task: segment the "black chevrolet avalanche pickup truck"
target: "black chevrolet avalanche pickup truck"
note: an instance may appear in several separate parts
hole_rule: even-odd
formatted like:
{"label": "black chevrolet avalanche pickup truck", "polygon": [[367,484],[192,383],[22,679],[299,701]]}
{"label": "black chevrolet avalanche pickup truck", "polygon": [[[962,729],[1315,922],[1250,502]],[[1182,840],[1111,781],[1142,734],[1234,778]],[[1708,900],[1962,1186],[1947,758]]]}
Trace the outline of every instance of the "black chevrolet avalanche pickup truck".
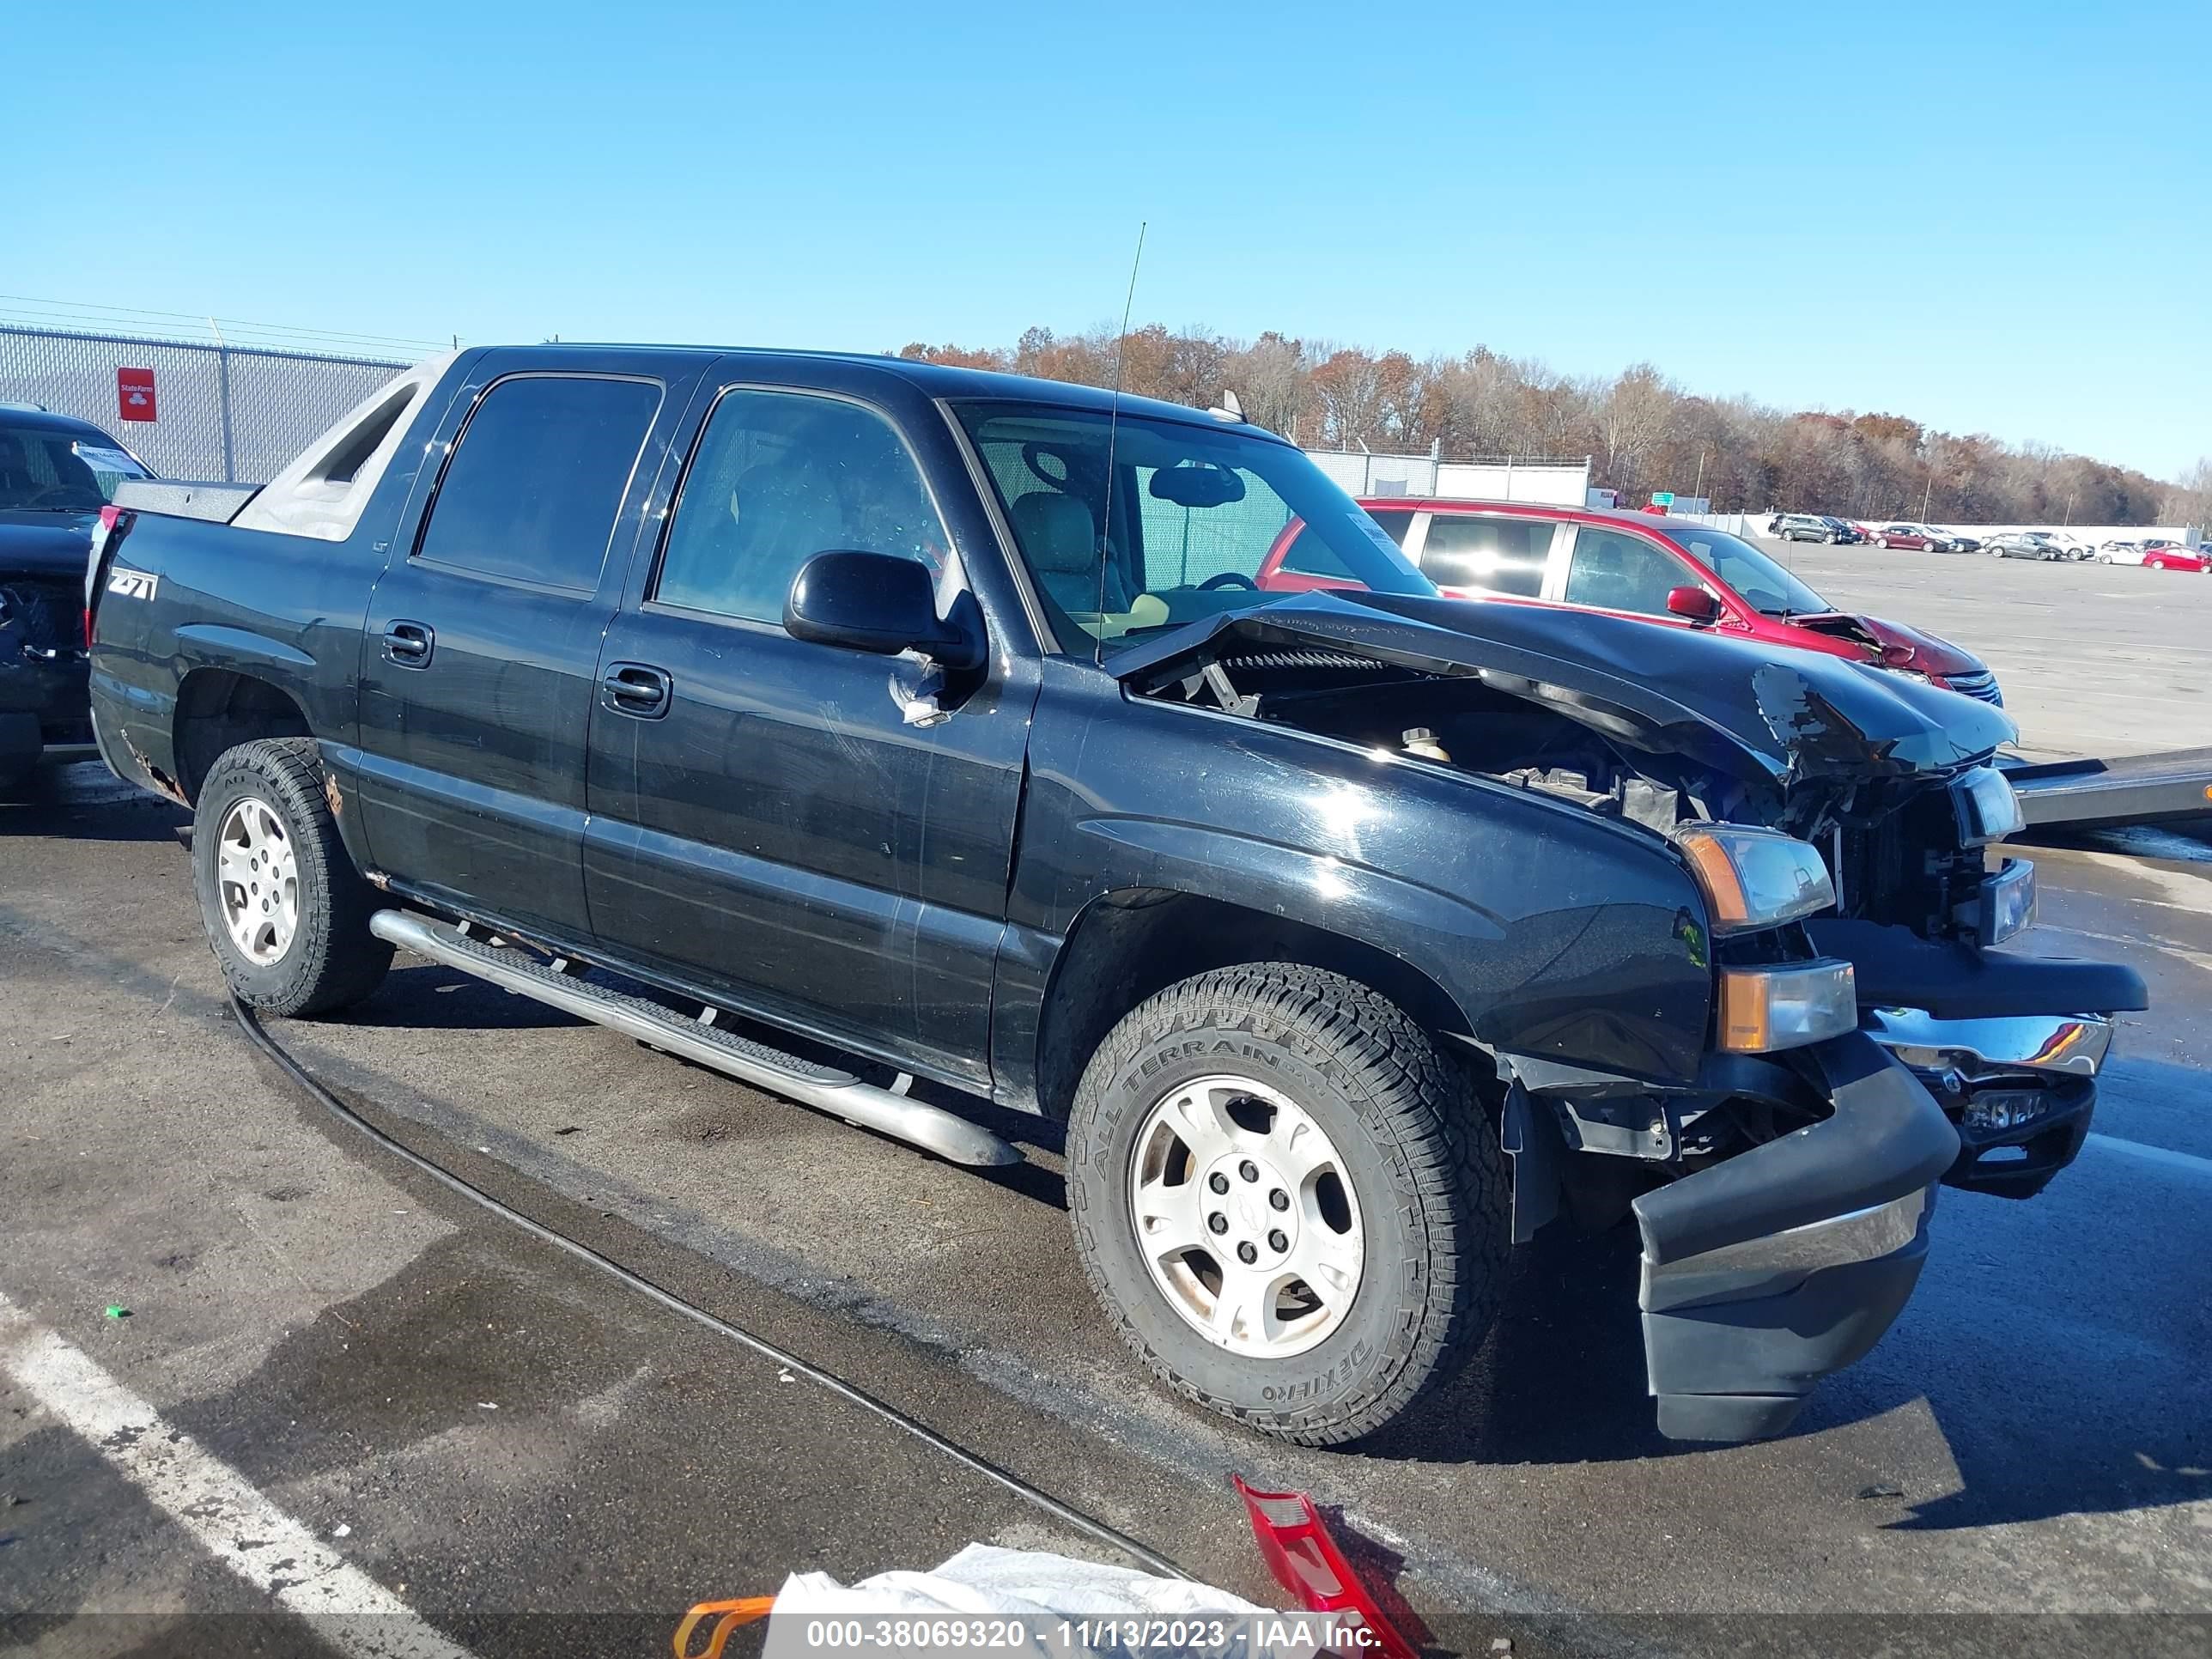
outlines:
{"label": "black chevrolet avalanche pickup truck", "polygon": [[[1063,1121],[1074,1243],[1113,1324],[1167,1385],[1245,1424],[1308,1444],[1352,1442],[1402,1417],[1473,1352],[1498,1307],[1512,1247],[1544,1225],[1636,1224],[1649,1385],[1667,1435],[1726,1442],[1781,1431],[1818,1378],[1867,1352],[1905,1305],[1924,1261],[1938,1183],[2027,1197],[2078,1152],[2116,1011],[2144,1006],[2131,971],[1996,950],[2032,915],[2033,870],[1990,849],[2021,820],[1991,753],[2014,732],[2002,710],[1871,666],[1553,609],[1449,602],[1298,449],[1237,419],[1071,386],[861,356],[560,345],[470,350],[422,367],[370,398],[243,506],[211,495],[197,516],[125,508],[94,550],[92,685],[98,744],[117,774],[194,807],[193,872],[209,939],[239,996],[276,1015],[326,1014],[372,995],[400,945],[758,1085],[972,1164],[1018,1157],[962,1103],[974,1097]],[[1264,562],[1294,520],[1346,585],[1319,593],[1266,591]]]}

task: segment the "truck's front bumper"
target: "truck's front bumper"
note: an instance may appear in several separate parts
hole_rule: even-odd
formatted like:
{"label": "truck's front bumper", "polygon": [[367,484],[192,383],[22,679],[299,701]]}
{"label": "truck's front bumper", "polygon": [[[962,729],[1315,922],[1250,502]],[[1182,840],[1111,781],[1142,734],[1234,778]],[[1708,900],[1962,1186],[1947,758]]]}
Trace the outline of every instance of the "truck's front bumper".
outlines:
{"label": "truck's front bumper", "polygon": [[2095,1015],[2033,1015],[1942,1021],[1916,1008],[1879,1008],[1866,1012],[1865,1030],[1913,1072],[1957,1128],[1962,1144],[1959,1158],[1944,1178],[1948,1185],[2013,1198],[2033,1197],[2077,1157],[2089,1131],[2096,1100],[2096,1079],[2112,1040],[2112,1021]]}
{"label": "truck's front bumper", "polygon": [[1909,1070],[1865,1033],[1852,1032],[1802,1050],[1821,1074],[1834,1109],[1827,1118],[1641,1197],[1633,1205],[1644,1246],[1640,1292],[1650,1390],[1657,1399],[1658,1428],[1670,1438],[1742,1442],[1785,1430],[1815,1382],[1868,1352],[1908,1300],[1924,1261],[1936,1184],[1959,1158],[1961,1140],[1940,1107]]}

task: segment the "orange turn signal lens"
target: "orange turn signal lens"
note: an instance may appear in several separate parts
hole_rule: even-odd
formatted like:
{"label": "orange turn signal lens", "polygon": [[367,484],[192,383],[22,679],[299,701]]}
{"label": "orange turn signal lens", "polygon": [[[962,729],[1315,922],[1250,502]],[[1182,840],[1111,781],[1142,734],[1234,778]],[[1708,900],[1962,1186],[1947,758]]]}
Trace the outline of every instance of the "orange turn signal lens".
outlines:
{"label": "orange turn signal lens", "polygon": [[1735,824],[1699,824],[1678,830],[1675,840],[1707,900],[1712,931],[1719,933],[1771,927],[1816,913],[1835,904],[1833,886],[1818,848],[1773,830]]}
{"label": "orange turn signal lens", "polygon": [[1812,963],[1761,969],[1723,969],[1719,975],[1718,1047],[1731,1053],[1769,1053],[1816,1042],[1856,1028],[1857,1012],[1854,969],[1848,960],[1822,959]]}

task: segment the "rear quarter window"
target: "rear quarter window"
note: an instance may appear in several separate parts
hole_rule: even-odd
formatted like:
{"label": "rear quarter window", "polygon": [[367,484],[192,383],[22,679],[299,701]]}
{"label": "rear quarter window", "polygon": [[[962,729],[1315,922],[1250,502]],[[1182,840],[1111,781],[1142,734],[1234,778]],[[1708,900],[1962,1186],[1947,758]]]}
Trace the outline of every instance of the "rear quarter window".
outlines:
{"label": "rear quarter window", "polygon": [[464,426],[444,472],[416,550],[416,558],[477,574],[581,593],[595,592],[629,480],[662,398],[656,382],[604,377],[532,374],[501,380],[483,395]]}

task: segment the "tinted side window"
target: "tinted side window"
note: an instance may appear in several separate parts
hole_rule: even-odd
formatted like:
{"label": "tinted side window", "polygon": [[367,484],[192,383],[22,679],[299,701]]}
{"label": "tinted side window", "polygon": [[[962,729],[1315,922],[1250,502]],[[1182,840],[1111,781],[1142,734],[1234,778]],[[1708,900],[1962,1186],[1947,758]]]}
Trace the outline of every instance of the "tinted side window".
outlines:
{"label": "tinted side window", "polygon": [[471,571],[587,593],[595,590],[630,476],[660,401],[661,388],[648,381],[531,374],[497,381],[471,411],[446,469],[415,556]]}
{"label": "tinted side window", "polygon": [[1438,515],[1432,518],[1422,556],[1423,572],[1441,586],[1476,588],[1526,597],[1540,597],[1554,526],[1541,520]]}
{"label": "tinted side window", "polygon": [[1666,615],[1668,592],[1674,586],[1690,585],[1693,580],[1686,566],[1655,544],[1628,534],[1578,525],[1565,597],[1569,603],[1642,614]]}
{"label": "tinted side window", "polygon": [[738,390],[720,397],[686,471],[652,597],[660,603],[730,617],[781,623],[787,595],[801,567],[817,552],[860,550],[915,558],[942,573],[951,544],[910,452],[884,416],[843,400],[799,393]]}

